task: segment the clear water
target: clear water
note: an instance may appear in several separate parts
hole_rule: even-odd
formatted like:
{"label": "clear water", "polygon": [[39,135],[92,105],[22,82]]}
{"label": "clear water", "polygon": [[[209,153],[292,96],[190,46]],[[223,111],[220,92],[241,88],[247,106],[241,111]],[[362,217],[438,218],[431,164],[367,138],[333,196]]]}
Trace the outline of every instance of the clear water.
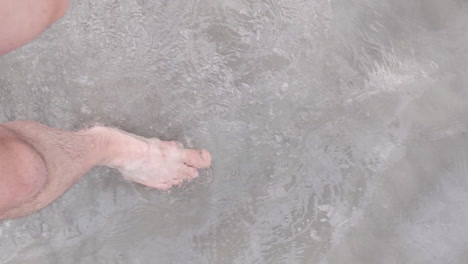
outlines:
{"label": "clear water", "polygon": [[333,1],[289,0],[220,0],[154,1],[74,0],[66,17],[46,31],[39,39],[0,59],[0,121],[28,119],[65,129],[74,129],[95,122],[116,126],[141,135],[179,140],[191,146],[208,148],[214,156],[214,166],[196,181],[170,193],[163,193],[126,182],[114,171],[97,167],[61,198],[47,208],[29,217],[0,223],[0,263],[331,263],[468,263],[468,257],[468,56],[468,2],[459,0],[337,0]]}

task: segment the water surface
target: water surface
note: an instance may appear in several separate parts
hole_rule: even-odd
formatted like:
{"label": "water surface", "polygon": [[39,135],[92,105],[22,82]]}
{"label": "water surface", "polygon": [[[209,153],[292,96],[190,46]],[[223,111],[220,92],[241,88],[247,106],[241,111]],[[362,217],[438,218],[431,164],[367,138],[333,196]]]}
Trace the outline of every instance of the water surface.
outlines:
{"label": "water surface", "polygon": [[83,0],[73,1],[67,15],[35,41],[0,59],[0,122],[23,119],[33,120],[64,129],[76,129],[94,122],[116,126],[141,135],[181,141],[190,146],[208,148],[214,156],[214,166],[196,181],[170,193],[164,193],[126,182],[115,171],[97,167],[61,198],[45,209],[28,217],[0,223],[0,263],[288,263],[384,263],[466,263],[468,259],[468,137],[468,33],[468,5],[466,1],[405,0],[354,0],[350,1],[268,0],[149,1]]}

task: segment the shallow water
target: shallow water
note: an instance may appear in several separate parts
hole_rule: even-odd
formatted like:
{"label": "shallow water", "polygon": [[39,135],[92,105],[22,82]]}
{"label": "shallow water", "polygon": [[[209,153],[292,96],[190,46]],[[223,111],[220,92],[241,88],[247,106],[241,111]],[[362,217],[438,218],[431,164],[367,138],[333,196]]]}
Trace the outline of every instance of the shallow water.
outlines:
{"label": "shallow water", "polygon": [[58,128],[75,129],[94,122],[116,126],[141,135],[179,140],[190,146],[208,148],[214,156],[214,166],[195,181],[167,194],[126,182],[114,171],[97,167],[61,198],[44,210],[25,218],[0,222],[0,263],[360,263],[468,263],[468,90],[468,5],[467,1],[405,0],[367,0],[337,1],[273,0],[263,1],[229,0],[150,1],[74,0],[66,17],[30,44],[0,59],[0,122],[23,119],[35,120]]}

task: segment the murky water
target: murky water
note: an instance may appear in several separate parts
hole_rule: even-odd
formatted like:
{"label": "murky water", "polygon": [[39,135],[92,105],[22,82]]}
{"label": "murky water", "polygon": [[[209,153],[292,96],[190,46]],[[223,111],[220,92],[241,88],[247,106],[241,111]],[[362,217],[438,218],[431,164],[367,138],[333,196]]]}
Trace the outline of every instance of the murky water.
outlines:
{"label": "murky water", "polygon": [[0,59],[0,121],[24,119],[39,121],[58,128],[73,129],[95,122],[116,126],[141,135],[179,140],[191,146],[208,148],[214,156],[214,166],[198,180],[170,193],[163,193],[123,181],[115,171],[97,167],[51,206],[29,217],[0,223],[0,263],[341,263],[468,263],[468,38],[468,2],[459,0],[376,0],[328,1],[284,0],[154,1],[74,0],[67,16],[32,43]]}

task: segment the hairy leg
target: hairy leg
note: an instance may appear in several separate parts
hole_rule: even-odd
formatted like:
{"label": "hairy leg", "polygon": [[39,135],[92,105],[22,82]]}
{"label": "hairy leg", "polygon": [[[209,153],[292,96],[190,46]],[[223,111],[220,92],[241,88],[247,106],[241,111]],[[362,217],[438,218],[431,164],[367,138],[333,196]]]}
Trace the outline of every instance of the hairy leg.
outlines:
{"label": "hairy leg", "polygon": [[[0,208],[9,209],[17,205],[30,200],[34,197],[45,184],[46,180],[46,169],[42,158],[30,145],[18,138],[10,131],[0,126]],[[22,165],[27,163],[27,167]]]}
{"label": "hairy leg", "polygon": [[27,43],[36,37],[50,25],[64,15],[68,5],[68,0],[0,0],[0,55],[5,54]]}
{"label": "hairy leg", "polygon": [[[140,183],[150,187],[161,189],[167,189],[175,185],[179,185],[198,176],[197,168],[208,168],[211,163],[211,157],[206,150],[199,151],[183,149],[180,143],[161,141],[157,139],[148,139],[111,128],[98,126],[80,132],[72,132],[55,129],[31,121],[17,121],[0,125],[11,133],[15,139],[31,147],[32,156],[39,157],[45,168],[45,172],[33,174],[33,178],[45,177],[43,185],[37,184],[37,190],[30,191],[31,199],[25,198],[19,199],[28,201],[0,208],[0,219],[20,217],[29,214],[46,206],[65,192],[69,187],[75,183],[89,170],[93,167],[99,165],[109,166],[118,169],[126,179]],[[30,164],[17,161],[16,168],[32,166]],[[5,177],[0,175],[0,185]],[[17,195],[25,195],[19,191]]]}

